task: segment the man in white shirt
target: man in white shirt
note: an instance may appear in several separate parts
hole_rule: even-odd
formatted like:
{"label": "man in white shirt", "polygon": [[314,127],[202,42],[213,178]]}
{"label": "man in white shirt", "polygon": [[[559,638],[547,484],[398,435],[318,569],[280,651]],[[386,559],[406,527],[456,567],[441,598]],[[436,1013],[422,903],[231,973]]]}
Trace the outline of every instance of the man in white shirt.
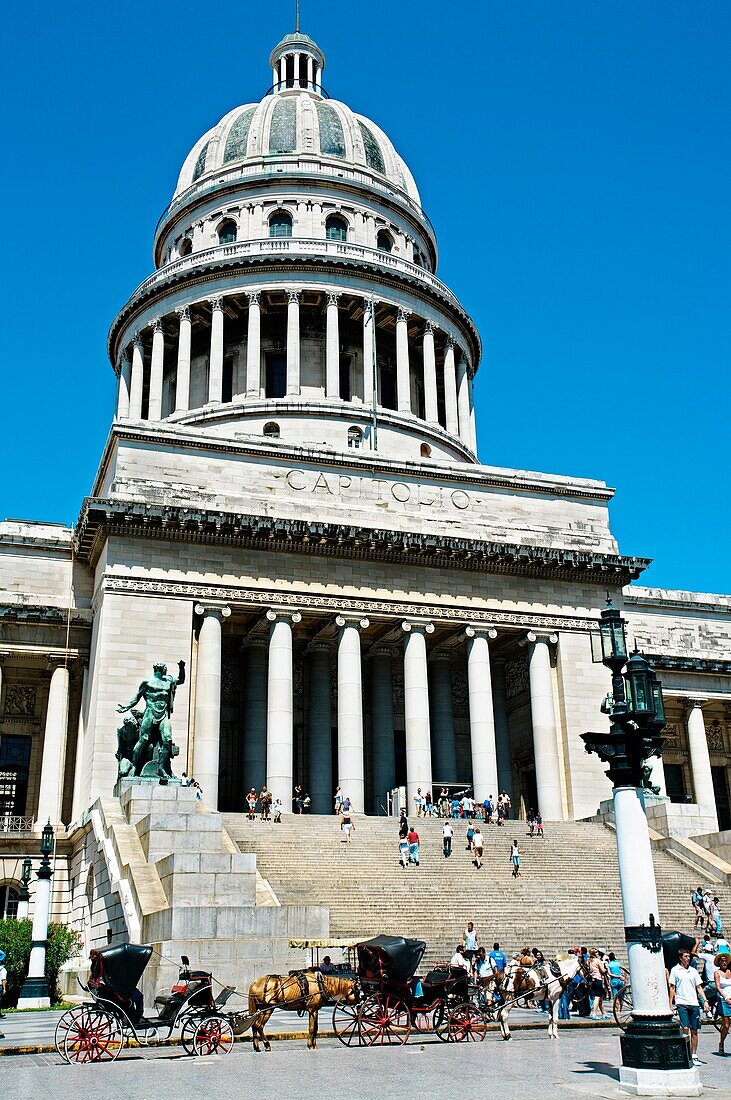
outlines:
{"label": "man in white shirt", "polygon": [[445,821],[443,828],[443,850],[445,858],[451,856],[452,847],[453,829],[449,821]]}
{"label": "man in white shirt", "polygon": [[477,825],[473,836],[472,847],[473,853],[475,857],[473,861],[476,868],[479,869],[482,867],[482,862],[484,842],[482,833],[479,825]]}
{"label": "man in white shirt", "polygon": [[462,945],[458,945],[455,950],[455,952],[449,963],[450,968],[460,968],[469,973],[470,967],[470,963],[463,953],[463,949]]}
{"label": "man in white shirt", "polygon": [[690,1035],[693,1065],[704,1064],[697,1056],[698,1034],[701,1022],[699,1000],[703,1003],[705,1011],[709,1013],[709,1005],[703,987],[703,982],[698,971],[690,967],[690,952],[682,951],[679,957],[679,963],[671,969],[669,977],[670,1004],[677,1007],[680,1023],[686,1034]]}

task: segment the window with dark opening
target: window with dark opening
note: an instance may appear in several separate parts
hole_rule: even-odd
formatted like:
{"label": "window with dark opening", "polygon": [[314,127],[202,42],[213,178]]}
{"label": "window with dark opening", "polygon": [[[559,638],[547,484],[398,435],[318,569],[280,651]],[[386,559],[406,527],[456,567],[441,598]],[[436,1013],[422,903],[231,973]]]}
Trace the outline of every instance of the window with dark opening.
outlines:
{"label": "window with dark opening", "polygon": [[269,223],[269,237],[282,238],[291,237],[293,225],[292,217],[286,211],[278,211],[271,216]]}
{"label": "window with dark opening", "polygon": [[280,429],[278,424],[274,422],[269,422],[264,425],[263,432],[264,437],[271,438],[280,438]]}
{"label": "window with dark opening", "polygon": [[351,358],[348,356],[340,356],[339,365],[339,395],[341,400],[350,401],[352,396],[351,389]]}
{"label": "window with dark opening", "polygon": [[181,243],[179,247],[179,256],[182,257],[189,255],[192,251],[192,241],[188,238],[184,238]]}
{"label": "window with dark opening", "polygon": [[344,218],[337,215],[330,215],[326,221],[326,238],[330,240],[341,241],[347,241],[348,229],[348,225]]}
{"label": "window with dark opening", "polygon": [[361,429],[355,426],[348,428],[348,448],[360,449],[363,441],[363,433]]}
{"label": "window with dark opening", "polygon": [[220,225],[218,231],[218,237],[219,245],[223,245],[235,243],[236,239],[236,224],[231,220],[227,220]]}
{"label": "window with dark opening", "polygon": [[378,250],[390,253],[393,249],[394,245],[393,239],[390,233],[386,230],[380,230],[377,236],[377,246]]}
{"label": "window with dark opening", "polygon": [[266,356],[266,398],[280,398],[285,396],[286,392],[286,355],[278,353],[268,353]]}

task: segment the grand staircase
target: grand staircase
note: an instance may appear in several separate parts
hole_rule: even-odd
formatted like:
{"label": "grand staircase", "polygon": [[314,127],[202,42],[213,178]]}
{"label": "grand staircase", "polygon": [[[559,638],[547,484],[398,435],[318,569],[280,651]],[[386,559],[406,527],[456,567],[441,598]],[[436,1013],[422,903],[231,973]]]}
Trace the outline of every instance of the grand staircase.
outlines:
{"label": "grand staircase", "polygon": [[[330,932],[333,937],[368,937],[380,933],[416,936],[427,941],[427,964],[450,957],[468,920],[473,920],[483,943],[498,941],[512,952],[525,943],[552,954],[580,944],[599,946],[624,956],[624,937],[614,832],[602,824],[579,822],[546,825],[546,838],[528,838],[524,821],[485,828],[484,866],[478,872],[465,848],[466,823],[456,821],[452,858],[442,857],[441,822],[433,818],[416,822],[421,839],[421,866],[402,870],[398,860],[397,824],[393,819],[359,818],[350,844],[345,844],[335,817],[287,816],[281,824],[249,822],[245,815],[224,815],[225,828],[241,851],[256,853],[258,869],[284,904],[327,905],[330,909]],[[666,930],[692,931],[691,890],[704,876],[662,851],[654,854],[662,926]],[[517,838],[522,852],[522,876],[515,881],[511,876],[509,849],[512,838]],[[724,912],[730,914],[731,890],[712,884]]]}

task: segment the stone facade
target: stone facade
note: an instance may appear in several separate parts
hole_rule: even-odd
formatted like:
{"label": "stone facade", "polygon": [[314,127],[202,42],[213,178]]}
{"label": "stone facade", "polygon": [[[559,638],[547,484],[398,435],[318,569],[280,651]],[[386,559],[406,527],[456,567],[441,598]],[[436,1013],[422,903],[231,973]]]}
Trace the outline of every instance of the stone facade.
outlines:
{"label": "stone facade", "polygon": [[[0,877],[13,886],[46,818],[57,828],[55,908],[84,930],[86,949],[123,937],[148,938],[170,955],[196,940],[201,964],[216,942],[249,942],[247,960],[287,962],[286,932],[327,931],[327,914],[279,912],[250,860],[228,848],[217,810],[241,812],[248,787],[266,782],[290,813],[295,782],[311,794],[314,812],[329,813],[338,781],[362,812],[380,813],[393,787],[472,786],[480,799],[507,789],[519,813],[538,805],[548,821],[591,816],[610,790],[599,760],[586,754],[579,735],[595,726],[608,684],[606,669],[592,660],[592,634],[607,591],[626,612],[630,634],[659,669],[666,689],[668,749],[655,779],[705,832],[730,826],[728,771],[731,749],[731,597],[653,590],[633,585],[649,562],[621,555],[608,520],[613,491],[600,481],[480,465],[477,455],[473,388],[480,368],[481,343],[469,314],[437,276],[436,239],[407,168],[380,129],[322,96],[323,56],[305,36],[291,36],[273,54],[274,89],[260,107],[236,109],[195,146],[155,236],[156,271],[135,291],[110,328],[109,355],[118,380],[117,410],[94,483],[74,528],[8,521],[0,526]],[[199,810],[172,788],[138,815],[130,796],[115,800],[117,703],[127,702],[158,660],[187,663],[172,719],[179,771],[197,776],[205,795]],[[295,111],[293,148],[271,151],[281,120]],[[328,101],[340,122],[344,143],[335,142]]]}

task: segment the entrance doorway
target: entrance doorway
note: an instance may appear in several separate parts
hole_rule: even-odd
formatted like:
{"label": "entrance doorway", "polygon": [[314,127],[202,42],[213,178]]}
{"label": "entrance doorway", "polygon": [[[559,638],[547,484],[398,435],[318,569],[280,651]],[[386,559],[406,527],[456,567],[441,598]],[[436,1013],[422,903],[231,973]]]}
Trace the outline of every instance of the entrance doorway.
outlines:
{"label": "entrance doorway", "polygon": [[727,770],[725,766],[711,766],[712,777],[719,827],[720,831],[731,829],[731,808],[729,804],[729,794],[727,776]]}
{"label": "entrance doorway", "polygon": [[31,746],[31,737],[4,735],[0,739],[0,821],[12,817],[26,815],[26,806]]}

